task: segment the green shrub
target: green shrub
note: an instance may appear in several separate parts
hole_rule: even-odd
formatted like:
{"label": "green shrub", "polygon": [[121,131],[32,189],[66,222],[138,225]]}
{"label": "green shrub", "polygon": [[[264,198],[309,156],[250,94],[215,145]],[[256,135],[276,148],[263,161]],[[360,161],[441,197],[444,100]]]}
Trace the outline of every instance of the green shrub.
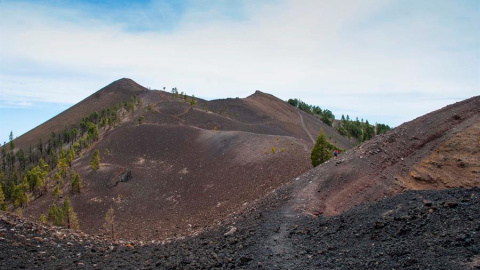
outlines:
{"label": "green shrub", "polygon": [[46,219],[45,215],[43,214],[41,214],[39,218],[39,221],[44,224],[47,222]]}
{"label": "green shrub", "polygon": [[315,167],[331,158],[332,157],[332,153],[335,149],[335,146],[327,142],[325,135],[322,130],[318,136],[314,147],[312,150],[311,155],[311,162],[314,167]]}

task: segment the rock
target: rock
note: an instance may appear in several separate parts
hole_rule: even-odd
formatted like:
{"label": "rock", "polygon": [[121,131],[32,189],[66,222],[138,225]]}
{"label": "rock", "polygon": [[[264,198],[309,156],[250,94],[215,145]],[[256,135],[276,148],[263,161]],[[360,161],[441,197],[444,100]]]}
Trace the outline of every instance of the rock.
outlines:
{"label": "rock", "polygon": [[229,231],[224,234],[224,236],[228,236],[233,234],[237,231],[237,227],[232,227]]}
{"label": "rock", "polygon": [[66,236],[62,233],[58,231],[56,231],[53,235],[54,237],[60,240],[63,240],[65,237]]}
{"label": "rock", "polygon": [[455,201],[448,201],[444,203],[444,205],[445,207],[454,208],[458,206],[458,203]]}
{"label": "rock", "polygon": [[424,206],[429,207],[433,206],[432,205],[432,202],[424,199],[423,201],[424,205]]}
{"label": "rock", "polygon": [[39,237],[33,237],[32,240],[39,242],[43,242],[44,241],[43,238]]}
{"label": "rock", "polygon": [[239,260],[240,261],[240,265],[244,265],[250,261],[252,260],[252,258],[245,256],[241,256]]}

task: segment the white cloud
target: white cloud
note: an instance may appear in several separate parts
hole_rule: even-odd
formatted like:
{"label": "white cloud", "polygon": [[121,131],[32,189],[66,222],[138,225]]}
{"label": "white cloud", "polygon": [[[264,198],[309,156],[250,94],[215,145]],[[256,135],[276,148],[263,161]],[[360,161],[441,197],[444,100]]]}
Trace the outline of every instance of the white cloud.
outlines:
{"label": "white cloud", "polygon": [[[128,22],[117,23],[94,20],[75,10],[30,4],[0,3],[0,32],[2,36],[0,47],[0,61],[11,63],[10,68],[0,67],[0,100],[75,103],[112,81],[122,77],[129,77],[146,86],[159,89],[165,86],[169,89],[174,86],[200,97],[213,98],[247,96],[257,89],[271,93],[281,98],[298,97],[309,103],[327,108],[334,103],[337,115],[350,111],[367,118],[392,119],[390,123],[396,125],[426,112],[423,108],[435,109],[452,101],[479,94],[479,59],[478,48],[468,47],[479,43],[464,37],[474,33],[455,33],[465,25],[461,21],[445,30],[446,24],[455,21],[442,22],[444,13],[430,14],[428,10],[418,11],[418,7],[412,5],[413,15],[398,13],[398,18],[369,19],[380,14],[391,5],[399,3],[392,1],[295,1],[291,0],[260,6],[247,1],[243,7],[245,17],[241,20],[230,20],[226,17],[210,18],[216,11],[187,10],[173,31],[135,32],[122,30]],[[38,65],[38,69],[32,68],[34,75],[22,73],[22,64],[15,64],[17,59]],[[399,110],[391,96],[403,94],[402,106],[410,111],[398,118]],[[427,97],[428,105],[420,106],[417,96]],[[54,77],[57,70],[68,70],[70,74]],[[45,75],[44,66],[53,67],[54,71]],[[459,16],[467,16],[464,10],[456,10]],[[458,38],[459,42],[452,42],[452,38]],[[445,101],[433,101],[438,97]]]}
{"label": "white cloud", "polygon": [[0,101],[0,108],[25,108],[32,107],[34,104],[30,102],[22,101],[18,102],[14,101],[3,101],[5,102]]}

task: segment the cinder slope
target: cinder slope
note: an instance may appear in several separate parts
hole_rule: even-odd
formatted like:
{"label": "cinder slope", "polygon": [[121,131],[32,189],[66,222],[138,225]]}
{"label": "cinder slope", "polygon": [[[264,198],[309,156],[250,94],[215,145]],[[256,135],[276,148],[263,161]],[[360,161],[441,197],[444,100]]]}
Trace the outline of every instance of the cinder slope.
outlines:
{"label": "cinder slope", "polygon": [[302,139],[307,142],[311,143],[312,147],[321,129],[326,134],[329,141],[341,148],[346,149],[352,148],[355,144],[329,126],[320,121],[315,117],[296,108],[272,95],[257,90],[255,93],[244,99],[232,98],[217,100],[208,102],[208,107],[216,111],[221,111],[231,116],[232,122],[223,124],[222,129],[232,129],[236,130],[240,129],[245,131],[265,134],[269,134],[291,136]]}
{"label": "cinder slope", "polygon": [[[64,186],[63,193],[69,195],[77,212],[82,230],[89,233],[101,233],[106,211],[112,206],[115,213],[115,230],[118,237],[145,239],[162,239],[178,235],[193,234],[218,223],[298,175],[310,169],[310,151],[313,144],[307,132],[318,133],[321,128],[334,137],[338,134],[313,117],[298,112],[296,108],[270,95],[258,93],[245,99],[230,99],[211,101],[197,99],[197,104],[193,107],[182,99],[173,97],[169,92],[147,90],[130,80],[124,79],[110,85],[28,134],[43,134],[48,137],[51,131],[46,132],[47,127],[72,124],[90,113],[129,99],[134,93],[142,103],[142,107],[126,116],[117,127],[100,128],[99,140],[91,146],[74,162],[73,169],[81,175],[84,187],[80,194],[70,194],[68,183]],[[53,199],[49,194],[34,200],[24,212],[26,216],[37,219],[40,214],[46,213]],[[99,170],[93,172],[88,165],[95,149],[101,152],[101,165]],[[125,182],[119,180],[128,170],[133,177]],[[347,141],[342,141],[341,148],[347,148],[353,145]],[[24,142],[32,139],[25,135]],[[142,117],[142,123],[137,122]]]}
{"label": "cinder slope", "polygon": [[[256,91],[254,94],[245,99],[245,102],[257,112],[257,114],[263,115],[272,122],[280,122],[288,133],[295,134],[296,137],[302,138],[306,141],[312,141],[313,145],[321,129],[326,135],[328,140],[339,147],[345,149],[350,149],[355,145],[345,137],[342,136],[331,127],[318,120],[316,117],[297,109],[292,109],[294,107],[287,103],[280,100],[272,95]],[[300,116],[301,122],[297,121]]]}
{"label": "cinder slope", "polygon": [[[221,226],[216,230],[209,231],[197,236],[163,244],[134,241],[122,242],[32,222],[9,213],[0,212],[0,269],[68,269],[72,268],[85,269],[261,269],[463,269],[477,269],[480,265],[478,223],[480,212],[480,188],[468,189],[454,189],[438,191],[409,191],[372,204],[365,204],[334,217],[321,217],[313,218],[301,216],[292,219],[291,223],[279,226],[286,220],[275,212],[263,212],[250,215],[230,226]],[[277,242],[268,241],[274,236]]]}
{"label": "cinder slope", "polygon": [[440,189],[454,187],[480,187],[480,141],[478,136],[480,127],[480,97],[477,96],[448,106],[406,123],[382,135],[376,137],[348,151],[336,160],[331,160],[307,173],[302,177],[305,185],[298,185],[293,207],[312,215],[335,215],[363,202],[379,200],[385,197],[410,189]]}
{"label": "cinder slope", "polygon": [[28,149],[29,145],[35,146],[40,138],[45,142],[50,137],[52,132],[59,133],[63,131],[65,127],[69,128],[73,125],[78,125],[82,118],[95,111],[101,111],[102,109],[111,107],[117,104],[128,100],[131,96],[144,94],[149,90],[130,79],[122,78],[104,87],[80,102],[35,128],[15,139],[15,144],[17,149],[21,148],[24,150]]}
{"label": "cinder slope", "polygon": [[[478,251],[480,188],[436,190],[455,186],[466,187],[479,186],[478,133],[480,118],[480,97],[474,97],[413,120],[352,150],[296,178],[246,207],[245,211],[217,227],[199,235],[162,244],[147,244],[137,241],[113,241],[31,222],[0,211],[0,259],[0,266],[11,268],[63,268],[68,267],[113,269],[120,268],[153,268],[332,269],[369,268],[394,269],[471,269],[480,267]],[[219,216],[207,214],[218,188],[231,201],[220,205],[233,206],[236,197],[259,195],[254,188],[262,189],[259,181],[250,178],[271,165],[275,170],[281,168],[273,165],[287,157],[258,153],[257,149],[274,142],[283,145],[294,137],[267,136],[239,131],[213,131],[185,125],[188,121],[180,118],[181,125],[170,125],[178,116],[160,113],[157,106],[144,125],[139,126],[127,121],[116,132],[106,133],[96,148],[110,147],[112,154],[104,157],[102,169],[94,173],[88,170],[86,154],[76,162],[75,168],[91,179],[84,193],[74,197],[76,205],[89,210],[92,216],[84,226],[97,226],[95,219],[103,219],[98,213],[113,203],[121,223],[120,229],[140,230],[150,240],[155,238],[151,229],[152,209],[166,215],[171,211],[184,211],[190,215],[188,221]],[[134,164],[132,181],[115,185],[105,176],[115,171],[114,167],[124,163]],[[166,216],[153,216],[162,222],[159,231],[167,227],[167,218],[176,219],[171,225],[185,223],[174,215]],[[208,187],[210,179],[215,179],[219,164],[224,165],[222,174],[236,180],[217,178],[213,187]],[[169,150],[177,147],[187,149],[191,155],[169,154]],[[215,170],[201,178],[193,178],[203,167]],[[302,149],[301,140],[297,140],[284,153]],[[255,163],[257,167],[242,166],[236,171],[232,164],[242,164]],[[179,196],[196,198],[186,206]],[[153,186],[143,185],[153,173]],[[140,199],[156,203],[142,204],[133,202]],[[170,201],[163,201],[164,194],[172,194]],[[155,124],[156,116],[168,122]],[[211,118],[206,122],[218,124],[218,118]],[[321,214],[325,216],[303,215],[299,209],[314,215]],[[431,189],[427,191],[407,191],[418,188]],[[374,200],[379,202],[353,205]],[[175,207],[161,208],[169,203]],[[137,211],[150,215],[141,217]],[[189,110],[188,114],[194,115],[196,110]],[[251,187],[236,187],[248,183]],[[237,175],[249,177],[245,181]],[[396,193],[392,198],[380,199]],[[165,106],[174,112],[175,107]]]}

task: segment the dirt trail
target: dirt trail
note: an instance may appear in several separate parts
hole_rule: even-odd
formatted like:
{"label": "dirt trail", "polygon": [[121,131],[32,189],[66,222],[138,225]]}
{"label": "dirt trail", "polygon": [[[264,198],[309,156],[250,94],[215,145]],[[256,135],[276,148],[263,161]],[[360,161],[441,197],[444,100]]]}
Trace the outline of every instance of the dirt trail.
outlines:
{"label": "dirt trail", "polygon": [[290,259],[294,258],[295,252],[295,248],[289,239],[289,234],[292,229],[292,224],[300,217],[298,213],[296,213],[290,205],[286,205],[279,210],[277,216],[271,220],[276,220],[269,228],[271,232],[269,236],[266,240],[265,247],[270,251],[272,256],[272,263],[274,267],[279,267],[285,259]]}
{"label": "dirt trail", "polygon": [[304,123],[303,117],[300,112],[299,110],[298,113],[300,117],[302,125],[303,128],[308,135],[312,141],[313,144],[315,144],[315,140],[306,127],[305,122]]}
{"label": "dirt trail", "polygon": [[304,209],[303,210],[306,200],[304,196],[298,195],[306,184],[305,179],[299,177],[294,179],[291,185],[291,191],[290,198],[284,205],[273,211],[269,218],[266,218],[267,223],[263,225],[262,231],[266,231],[269,232],[262,245],[265,246],[267,254],[260,254],[259,259],[261,258],[265,260],[266,266],[278,269],[284,269],[283,262],[288,261],[293,261],[298,255],[298,250],[297,243],[293,242],[291,236],[291,232],[294,231],[300,222],[306,215]]}
{"label": "dirt trail", "polygon": [[184,115],[188,113],[192,108],[190,107],[191,108],[186,108],[185,111],[179,114],[175,115],[175,117],[179,118]]}

